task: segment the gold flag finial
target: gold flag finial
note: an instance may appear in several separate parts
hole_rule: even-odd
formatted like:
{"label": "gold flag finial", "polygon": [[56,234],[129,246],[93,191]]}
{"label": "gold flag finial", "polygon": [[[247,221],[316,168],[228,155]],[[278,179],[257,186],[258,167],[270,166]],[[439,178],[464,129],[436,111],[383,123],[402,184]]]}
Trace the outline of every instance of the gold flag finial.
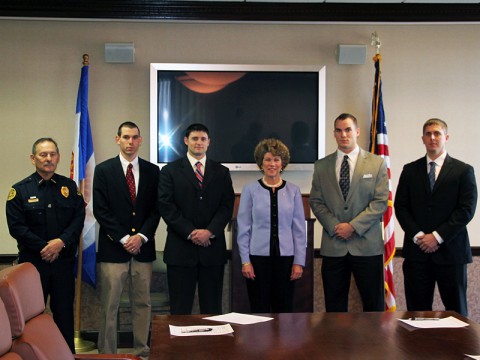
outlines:
{"label": "gold flag finial", "polygon": [[378,35],[376,31],[373,34],[372,32],[371,41],[371,45],[374,46],[375,46],[376,52],[374,53],[379,54],[380,52],[381,42]]}
{"label": "gold flag finial", "polygon": [[88,66],[89,64],[89,56],[88,54],[84,54],[83,57],[83,64],[84,66]]}

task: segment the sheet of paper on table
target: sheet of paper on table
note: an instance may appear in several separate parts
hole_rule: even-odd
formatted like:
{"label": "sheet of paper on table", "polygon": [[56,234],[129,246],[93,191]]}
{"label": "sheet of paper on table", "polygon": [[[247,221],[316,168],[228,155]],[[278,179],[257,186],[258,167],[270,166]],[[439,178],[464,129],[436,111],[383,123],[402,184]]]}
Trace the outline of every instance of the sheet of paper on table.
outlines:
{"label": "sheet of paper on table", "polygon": [[478,355],[471,355],[465,354],[465,356],[466,356],[473,359],[480,360],[480,356]]}
{"label": "sheet of paper on table", "polygon": [[469,324],[462,321],[452,316],[444,318],[421,318],[399,319],[400,321],[409,325],[413,327],[420,328],[456,328],[465,327],[469,325]]}
{"label": "sheet of paper on table", "polygon": [[231,312],[231,313],[203,318],[209,320],[225,322],[238,324],[245,325],[268,321],[273,320],[273,318],[269,317],[246,314]]}
{"label": "sheet of paper on table", "polygon": [[169,325],[170,330],[170,334],[174,336],[206,336],[232,334],[234,331],[230,324],[223,324],[225,325],[211,326],[204,325],[190,326],[177,326]]}

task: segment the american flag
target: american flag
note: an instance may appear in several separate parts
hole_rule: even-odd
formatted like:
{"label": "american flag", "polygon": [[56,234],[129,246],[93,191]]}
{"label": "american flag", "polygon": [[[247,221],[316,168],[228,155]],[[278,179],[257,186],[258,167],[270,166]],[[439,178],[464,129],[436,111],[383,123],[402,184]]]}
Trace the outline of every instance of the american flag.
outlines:
{"label": "american flag", "polygon": [[394,218],[393,213],[392,188],[390,164],[388,140],[382,96],[382,86],[380,65],[381,59],[381,55],[377,54],[373,59],[375,67],[375,74],[372,103],[372,116],[370,144],[370,152],[378,155],[384,158],[387,166],[389,182],[389,191],[388,206],[383,218],[384,234],[384,244],[385,248],[384,257],[385,274],[384,278],[385,292],[385,306],[387,311],[396,311],[396,306],[395,291],[393,277],[393,258],[395,254]]}

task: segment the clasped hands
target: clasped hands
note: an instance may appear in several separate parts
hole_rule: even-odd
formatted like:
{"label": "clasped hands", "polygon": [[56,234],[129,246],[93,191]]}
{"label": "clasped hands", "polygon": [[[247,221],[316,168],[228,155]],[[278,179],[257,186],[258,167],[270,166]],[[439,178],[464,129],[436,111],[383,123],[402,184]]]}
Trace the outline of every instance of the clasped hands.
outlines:
{"label": "clasped hands", "polygon": [[211,245],[211,243],[210,239],[213,234],[208,230],[206,229],[196,229],[191,232],[191,233],[189,237],[192,242],[196,245],[204,247],[207,247]]}
{"label": "clasped hands", "polygon": [[423,252],[428,253],[432,253],[438,250],[440,245],[439,244],[437,240],[433,234],[426,234],[422,235],[418,235],[416,244],[418,245]]}
{"label": "clasped hands", "polygon": [[64,243],[60,238],[56,238],[51,240],[47,242],[47,244],[40,252],[40,253],[42,260],[51,263],[56,260],[59,256],[59,255],[65,244]]}
{"label": "clasped hands", "polygon": [[334,229],[335,233],[336,236],[343,240],[348,240],[354,237],[355,229],[348,223],[340,223],[336,225],[335,225]]}
{"label": "clasped hands", "polygon": [[140,253],[140,249],[143,244],[142,238],[140,235],[136,234],[134,235],[129,237],[128,239],[123,246],[126,251],[133,255],[138,255],[136,254]]}

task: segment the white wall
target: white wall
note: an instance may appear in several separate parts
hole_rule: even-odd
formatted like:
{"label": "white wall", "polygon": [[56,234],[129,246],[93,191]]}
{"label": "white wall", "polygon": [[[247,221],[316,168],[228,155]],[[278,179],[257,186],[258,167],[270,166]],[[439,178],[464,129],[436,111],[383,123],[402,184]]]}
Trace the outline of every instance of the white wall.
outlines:
{"label": "white wall", "polygon": [[[0,41],[2,52],[0,63],[0,115],[3,128],[3,154],[0,184],[5,200],[10,186],[34,171],[28,157],[33,140],[41,136],[51,136],[58,140],[62,156],[59,173],[68,174],[76,98],[83,52],[90,55],[90,98],[89,107],[97,163],[118,154],[114,138],[117,125],[126,120],[132,120],[139,124],[145,143],[139,155],[148,159],[149,119],[149,64],[153,62],[327,65],[326,154],[335,150],[335,143],[332,134],[333,119],[341,112],[352,112],[360,120],[362,130],[360,145],[367,147],[374,71],[373,64],[374,47],[368,46],[366,65],[337,65],[335,54],[337,44],[370,44],[371,33],[377,31],[382,42],[383,72],[383,95],[389,135],[393,182],[395,188],[403,165],[423,155],[425,150],[420,140],[422,122],[431,117],[440,117],[448,122],[450,129],[449,153],[479,168],[480,162],[474,148],[480,128],[477,109],[480,90],[480,45],[480,24],[415,25],[277,24],[248,24],[140,22],[89,22],[0,20]],[[136,64],[106,64],[103,59],[105,42],[135,42]],[[16,242],[9,236],[4,215],[0,224],[0,254],[16,254]],[[301,186],[303,193],[310,191],[311,172],[286,172],[285,177]],[[259,177],[259,173],[232,173],[235,189],[239,193],[244,184]],[[470,225],[470,234],[479,234],[480,221],[476,217]],[[397,247],[403,243],[403,233],[397,223],[396,230]],[[164,226],[163,221],[157,234],[159,246],[163,246]],[[480,247],[480,237],[472,236],[472,245]],[[320,230],[317,226],[315,243],[319,246]],[[4,214],[4,202],[0,210]]]}

